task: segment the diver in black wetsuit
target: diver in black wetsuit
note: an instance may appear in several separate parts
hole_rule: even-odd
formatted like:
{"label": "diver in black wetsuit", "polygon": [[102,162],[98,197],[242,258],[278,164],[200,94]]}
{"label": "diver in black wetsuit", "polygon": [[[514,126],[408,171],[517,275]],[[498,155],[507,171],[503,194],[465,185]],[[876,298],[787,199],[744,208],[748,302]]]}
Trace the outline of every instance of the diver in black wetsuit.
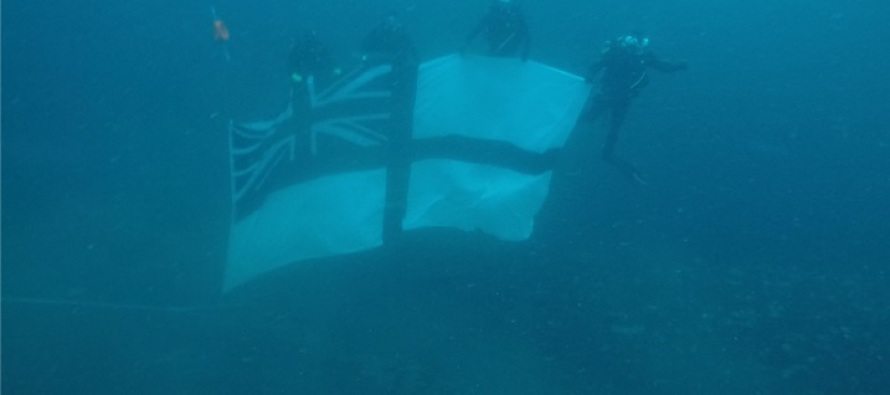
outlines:
{"label": "diver in black wetsuit", "polygon": [[291,48],[287,63],[287,71],[292,82],[296,84],[300,84],[306,81],[310,77],[319,78],[325,80],[338,76],[340,73],[340,69],[336,68],[325,45],[318,38],[317,32],[310,31],[303,34],[296,40]]}
{"label": "diver in black wetsuit", "polygon": [[313,106],[311,99],[313,92],[332,83],[340,76],[341,72],[335,65],[326,47],[319,38],[317,32],[313,30],[304,32],[297,37],[290,50],[286,64],[286,71],[291,84],[290,100],[288,106],[292,113],[289,121],[300,132],[295,134],[298,140],[296,146],[299,167],[307,170],[311,168],[310,164],[312,142],[311,128],[313,120]]}
{"label": "diver in black wetsuit", "polygon": [[589,98],[587,108],[582,116],[588,121],[608,113],[609,117],[609,128],[602,156],[605,161],[639,182],[644,182],[632,164],[615,156],[615,148],[619,131],[631,102],[649,82],[648,69],[664,72],[675,72],[687,69],[686,62],[667,62],[659,59],[648,49],[649,39],[635,33],[608,41],[602,53],[601,59],[590,67],[586,80],[591,84],[599,74],[600,90]]}
{"label": "diver in black wetsuit", "polygon": [[524,61],[528,59],[530,48],[530,36],[528,26],[519,6],[510,0],[496,0],[488,12],[471,31],[461,52],[465,53],[468,46],[483,32],[488,42],[488,54],[497,57],[518,57]]}
{"label": "diver in black wetsuit", "polygon": [[382,61],[391,63],[396,67],[406,66],[411,67],[416,67],[418,60],[418,56],[412,40],[404,26],[393,13],[387,17],[365,36],[360,46],[360,50],[364,61]]}

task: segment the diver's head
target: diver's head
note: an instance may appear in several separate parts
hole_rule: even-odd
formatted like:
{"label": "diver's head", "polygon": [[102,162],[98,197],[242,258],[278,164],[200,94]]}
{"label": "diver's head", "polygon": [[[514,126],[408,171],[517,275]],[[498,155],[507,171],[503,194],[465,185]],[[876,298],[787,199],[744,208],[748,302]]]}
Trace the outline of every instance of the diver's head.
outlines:
{"label": "diver's head", "polygon": [[617,46],[627,51],[638,55],[643,53],[647,50],[649,43],[649,38],[637,32],[631,34],[619,37],[616,41]]}

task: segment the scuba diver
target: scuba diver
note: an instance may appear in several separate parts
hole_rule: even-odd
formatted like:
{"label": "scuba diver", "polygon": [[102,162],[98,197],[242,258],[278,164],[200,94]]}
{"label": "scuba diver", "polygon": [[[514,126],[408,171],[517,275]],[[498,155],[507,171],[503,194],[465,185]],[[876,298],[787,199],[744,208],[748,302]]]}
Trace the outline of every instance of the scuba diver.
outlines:
{"label": "scuba diver", "polygon": [[488,55],[498,57],[519,57],[523,62],[528,59],[530,48],[530,36],[528,26],[519,6],[511,0],[496,0],[488,12],[471,31],[461,51],[462,54],[482,32],[484,33],[488,42]]}
{"label": "scuba diver", "polygon": [[587,83],[593,83],[598,74],[600,90],[595,95],[592,91],[583,115],[584,120],[589,121],[608,113],[609,117],[608,133],[602,155],[603,160],[619,169],[624,174],[643,184],[643,179],[632,164],[616,156],[615,151],[619,130],[625,118],[631,102],[649,82],[648,69],[664,72],[674,72],[684,70],[688,67],[685,62],[672,63],[658,59],[649,48],[649,39],[638,32],[607,41],[600,60],[591,66],[586,77]]}
{"label": "scuba diver", "polygon": [[363,61],[381,61],[389,63],[393,63],[394,67],[401,66],[416,66],[418,62],[418,56],[412,40],[407,31],[394,13],[391,13],[370,32],[365,37],[360,45]]}
{"label": "scuba diver", "polygon": [[311,76],[325,80],[340,75],[340,69],[336,68],[326,48],[319,39],[316,31],[312,30],[303,34],[296,40],[291,48],[287,63],[287,71],[293,83],[298,84],[303,82]]}

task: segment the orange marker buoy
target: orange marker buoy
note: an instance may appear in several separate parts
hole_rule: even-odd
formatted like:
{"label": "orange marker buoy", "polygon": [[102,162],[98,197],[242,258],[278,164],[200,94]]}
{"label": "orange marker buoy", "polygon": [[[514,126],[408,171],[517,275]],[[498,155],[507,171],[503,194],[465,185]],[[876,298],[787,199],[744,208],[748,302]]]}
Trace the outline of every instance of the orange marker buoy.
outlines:
{"label": "orange marker buoy", "polygon": [[215,19],[213,23],[214,31],[214,36],[215,40],[221,42],[225,42],[229,40],[229,31],[227,27],[223,21],[219,19]]}
{"label": "orange marker buoy", "polygon": [[215,41],[220,42],[223,48],[223,54],[227,62],[230,61],[231,57],[227,45],[230,35],[228,28],[222,19],[218,17],[216,12],[215,7],[211,7],[211,14],[213,22],[214,37]]}

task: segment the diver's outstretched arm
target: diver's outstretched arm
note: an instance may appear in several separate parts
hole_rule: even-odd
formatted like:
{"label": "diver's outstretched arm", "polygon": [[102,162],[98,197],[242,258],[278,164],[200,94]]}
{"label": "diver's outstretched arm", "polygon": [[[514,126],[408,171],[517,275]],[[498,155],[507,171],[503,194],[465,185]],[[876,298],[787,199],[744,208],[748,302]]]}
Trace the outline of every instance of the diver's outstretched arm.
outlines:
{"label": "diver's outstretched arm", "polygon": [[664,72],[675,72],[684,70],[688,68],[688,64],[685,62],[671,62],[662,60],[650,53],[649,58],[647,64],[648,66],[657,71]]}

